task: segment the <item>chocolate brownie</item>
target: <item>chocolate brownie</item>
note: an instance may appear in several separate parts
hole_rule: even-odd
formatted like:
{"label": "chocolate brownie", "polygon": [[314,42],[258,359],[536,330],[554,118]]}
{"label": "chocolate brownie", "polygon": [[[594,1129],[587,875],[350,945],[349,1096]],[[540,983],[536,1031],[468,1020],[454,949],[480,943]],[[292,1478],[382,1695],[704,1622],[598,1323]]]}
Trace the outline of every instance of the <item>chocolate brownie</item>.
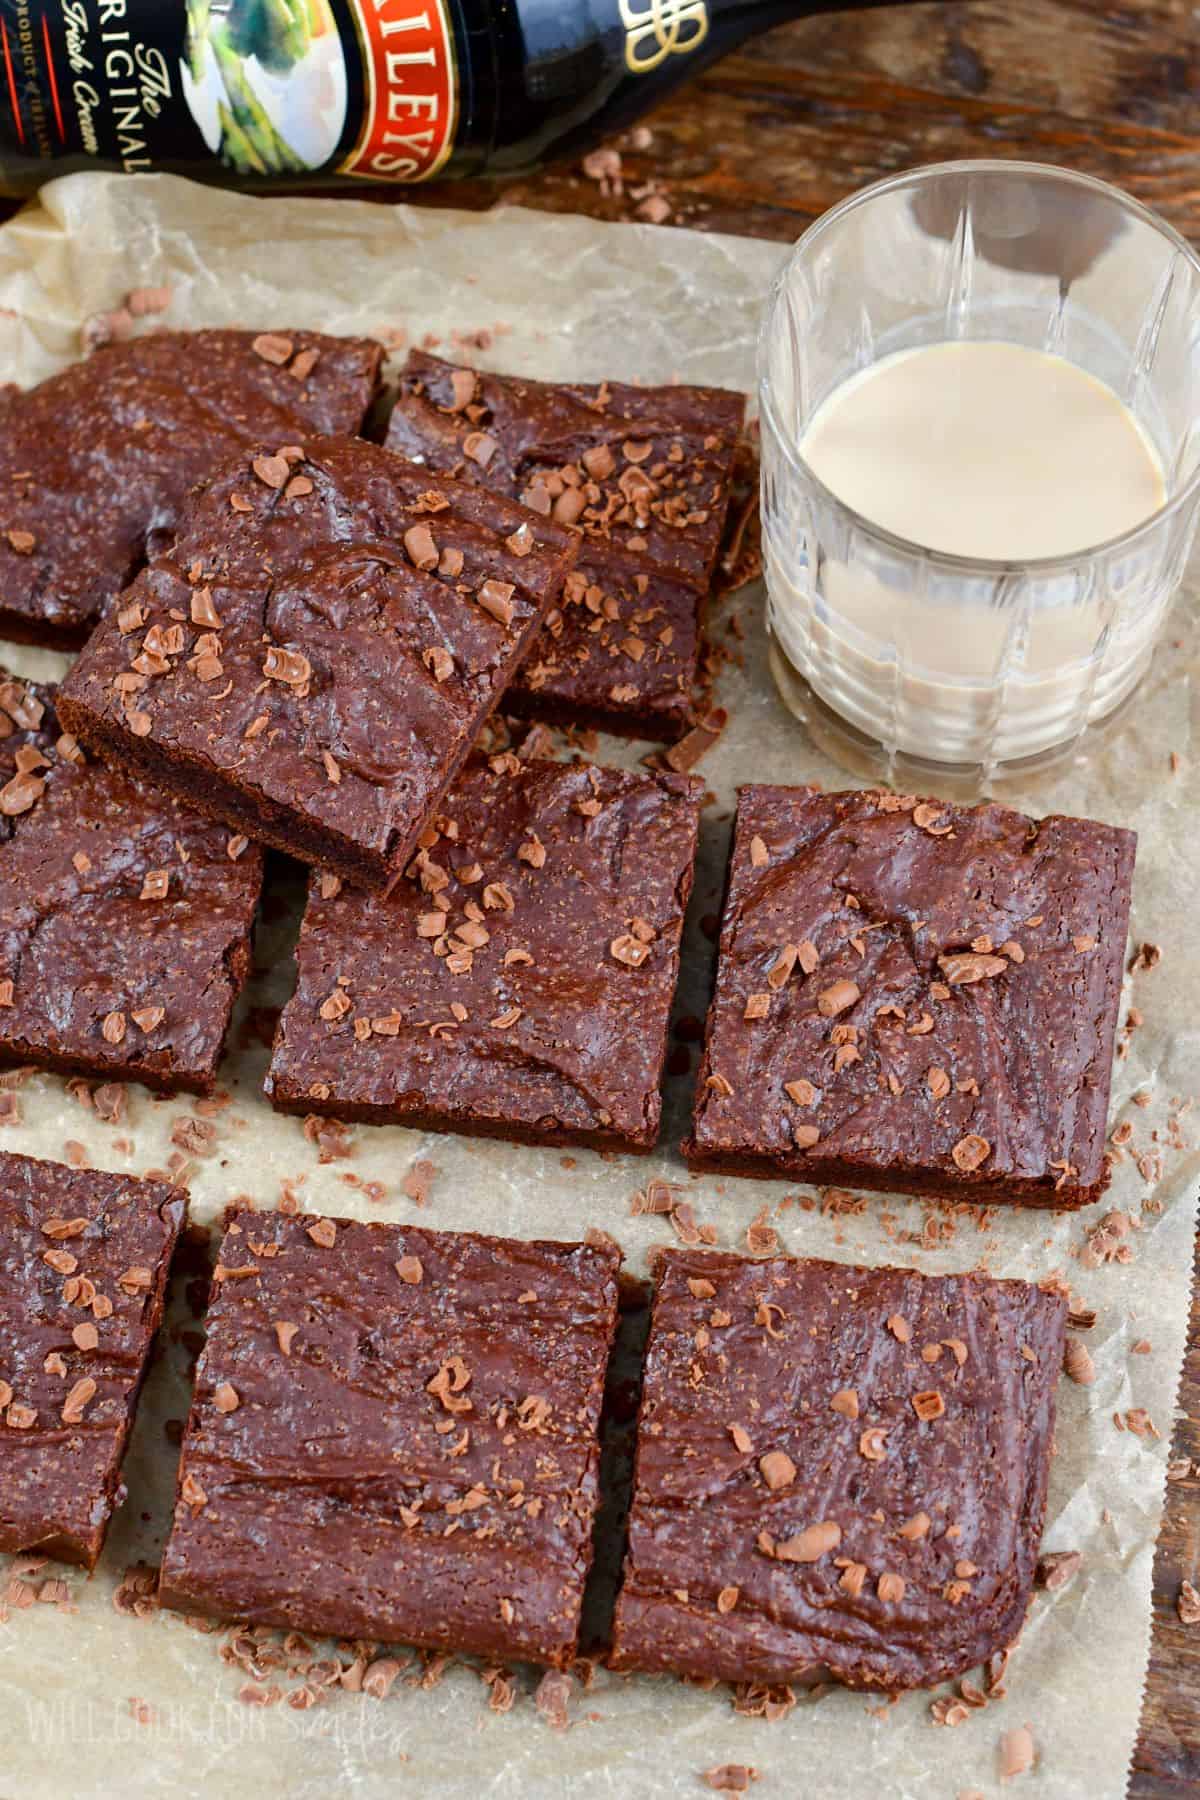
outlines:
{"label": "chocolate brownie", "polygon": [[135,767],[248,835],[383,893],[399,878],[422,829],[558,594],[576,545],[572,533],[480,488],[434,477],[373,443],[328,437],[227,462],[191,496],[174,543],[149,565],[94,635],[64,684],[61,714],[72,730],[116,761]]}
{"label": "chocolate brownie", "polygon": [[161,1089],[210,1090],[233,1005],[249,973],[251,929],[263,880],[262,853],[163,793],[96,762],[58,725],[53,688],[20,681],[0,669],[0,1060],[82,1073],[104,1080],[130,1079]]}
{"label": "chocolate brownie", "polygon": [[612,1661],[617,1669],[672,1670],[686,1676],[772,1683],[824,1679],[892,1691],[935,1684],[978,1665],[1016,1641],[1028,1608],[1043,1522],[1066,1313],[1064,1295],[972,1274],[928,1277],[894,1267],[869,1270],[828,1262],[667,1251],[660,1262],[646,1362],[624,1583],[615,1616]]}
{"label": "chocolate brownie", "polygon": [[721,539],[744,404],[742,396],[726,390],[679,386],[557,385],[481,372],[414,350],[408,359],[388,434],[389,445],[416,460],[509,494],[581,531],[585,542],[558,608],[505,699],[506,710],[567,724],[585,724],[628,734],[673,739],[687,728],[700,651],[700,614]]}
{"label": "chocolate brownie", "polygon": [[972,809],[870,791],[826,795],[802,788],[747,786],[740,793],[716,977],[687,1158],[694,1167],[992,1202],[1068,1207],[1093,1202],[1109,1181],[1104,1141],[1136,840],[1132,832],[1091,821],[1053,815],[1039,822],[994,803]]}
{"label": "chocolate brownie", "polygon": [[0,1551],[37,1551],[90,1568],[97,1562],[113,1509],[120,1503],[119,1473],[140,1390],[161,1316],[168,1268],[186,1208],[183,1195],[167,1184],[0,1154]]}
{"label": "chocolate brownie", "polygon": [[565,1666],[575,1653],[583,1586],[591,1563],[599,1454],[597,1432],[606,1365],[616,1326],[619,1252],[575,1243],[523,1242],[338,1219],[242,1213],[229,1220],[183,1452],[173,1530],[163,1557],[160,1599],[182,1610],[349,1638],[365,1638]]}
{"label": "chocolate brownie", "polygon": [[683,916],[691,884],[702,786],[692,778],[517,759],[508,753],[489,762],[474,758],[449,794],[407,878],[385,901],[314,877],[297,952],[299,984],[279,1023],[266,1092],[279,1109],[501,1137],[523,1142],[575,1143],[648,1152],[657,1137],[669,1010],[677,978]]}
{"label": "chocolate brownie", "polygon": [[565,582],[561,605],[553,611],[504,700],[505,712],[562,726],[601,729],[621,736],[668,740],[680,738],[692,722],[701,648],[700,597],[684,584],[631,568],[622,557],[585,551]]}
{"label": "chocolate brownie", "polygon": [[0,635],[64,649],[82,645],[96,621],[144,563],[168,542],[186,493],[225,454],[269,436],[277,441],[314,432],[356,433],[377,389],[382,350],[371,341],[305,332],[204,331],[160,332],[108,347],[4,402],[0,451]]}

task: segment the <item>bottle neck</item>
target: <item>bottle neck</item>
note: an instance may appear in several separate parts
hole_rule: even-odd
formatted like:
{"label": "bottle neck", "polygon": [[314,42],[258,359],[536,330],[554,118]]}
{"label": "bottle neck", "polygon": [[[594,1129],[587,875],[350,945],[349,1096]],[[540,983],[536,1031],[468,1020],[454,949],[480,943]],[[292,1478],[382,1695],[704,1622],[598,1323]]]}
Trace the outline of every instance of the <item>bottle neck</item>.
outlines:
{"label": "bottle neck", "polygon": [[831,11],[866,10],[896,0],[456,0],[462,36],[474,43],[490,37],[495,73],[487,91],[478,83],[472,113],[466,118],[454,172],[468,173],[476,162],[501,175],[525,168],[549,155],[569,155],[594,138],[596,125],[606,133],[618,131],[680,83],[692,77],[750,37],[788,21]]}

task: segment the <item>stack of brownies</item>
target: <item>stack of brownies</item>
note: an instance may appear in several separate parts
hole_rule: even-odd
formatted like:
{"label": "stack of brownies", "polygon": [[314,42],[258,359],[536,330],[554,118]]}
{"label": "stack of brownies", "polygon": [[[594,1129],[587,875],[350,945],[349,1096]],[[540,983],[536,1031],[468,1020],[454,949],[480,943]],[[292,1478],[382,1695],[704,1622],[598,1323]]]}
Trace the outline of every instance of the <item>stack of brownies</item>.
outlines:
{"label": "stack of brownies", "polygon": [[[357,435],[377,397],[379,346],[307,333],[195,332],[136,339],[3,403],[0,466],[0,632],[82,652],[60,689],[0,682],[0,1058],[194,1092],[210,1089],[249,953],[267,846],[310,865],[295,992],[280,1021],[265,1090],[279,1110],[555,1144],[651,1151],[704,789],[694,777],[478,752],[494,711],[662,740],[690,725],[705,605],[727,512],[743,400],[720,390],[539,384],[411,355],[382,445]],[[563,1666],[574,1657],[598,1496],[600,1407],[617,1318],[617,1250],[246,1212],[227,1218],[161,1585],[185,1610]],[[1009,1646],[1021,1629],[1041,1536],[1065,1298],[1013,1282],[676,1251],[658,1263],[624,1583],[612,1629],[613,1666],[767,1682],[819,1676],[891,1690],[942,1680]],[[878,793],[752,786],[742,789],[688,1160],[694,1168],[1038,1206],[1080,1206],[1098,1197],[1134,849],[1132,835],[1095,823]],[[0,1548],[41,1548],[91,1566],[99,1555],[183,1209],[173,1189],[8,1157],[0,1165]]]}

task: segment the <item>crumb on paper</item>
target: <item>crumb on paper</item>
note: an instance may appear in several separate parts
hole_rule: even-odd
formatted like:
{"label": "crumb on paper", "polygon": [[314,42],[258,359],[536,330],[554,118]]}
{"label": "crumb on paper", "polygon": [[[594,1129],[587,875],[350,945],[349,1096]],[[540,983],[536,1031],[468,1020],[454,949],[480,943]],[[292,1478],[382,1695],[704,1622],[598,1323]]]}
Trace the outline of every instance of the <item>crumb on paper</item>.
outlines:
{"label": "crumb on paper", "polygon": [[557,1731],[565,1731],[570,1727],[569,1705],[574,1693],[575,1684],[571,1676],[561,1671],[549,1670],[542,1676],[534,1693],[534,1701],[539,1714],[550,1728]]}
{"label": "crumb on paper", "polygon": [[712,1791],[723,1793],[745,1793],[751,1785],[760,1779],[760,1772],[755,1766],[742,1764],[725,1764],[712,1767],[702,1772],[701,1779]]}
{"label": "crumb on paper", "polygon": [[1001,1779],[1006,1782],[1030,1771],[1035,1767],[1037,1755],[1031,1727],[1027,1724],[1011,1728],[1003,1733],[1000,1740],[998,1757]]}
{"label": "crumb on paper", "polygon": [[423,1207],[428,1203],[433,1183],[438,1175],[438,1168],[432,1161],[422,1158],[413,1162],[401,1180],[401,1192],[418,1207]]}

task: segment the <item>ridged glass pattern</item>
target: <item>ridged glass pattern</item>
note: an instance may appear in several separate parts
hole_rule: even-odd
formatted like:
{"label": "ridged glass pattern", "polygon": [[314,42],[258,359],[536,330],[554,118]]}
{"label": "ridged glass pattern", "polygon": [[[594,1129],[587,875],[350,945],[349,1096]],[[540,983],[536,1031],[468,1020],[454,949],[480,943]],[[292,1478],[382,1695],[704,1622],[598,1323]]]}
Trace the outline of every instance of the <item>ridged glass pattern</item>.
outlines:
{"label": "ridged glass pattern", "polygon": [[[797,678],[876,752],[876,769],[887,779],[902,779],[919,767],[971,769],[982,787],[1003,769],[1048,759],[1122,704],[1147,668],[1190,551],[1200,497],[1200,259],[1182,239],[1118,190],[1066,171],[1019,163],[978,162],[922,169],[873,186],[827,215],[800,240],[776,282],[765,314],[760,350],[764,547],[772,649],[786,697]],[[830,494],[795,451],[807,421],[834,387],[886,354],[937,342],[1001,339],[1060,354],[1109,384],[1127,404],[1158,450],[1167,479],[1167,504],[1146,524],[1088,553],[1026,563],[977,562],[925,551],[873,526]]]}

